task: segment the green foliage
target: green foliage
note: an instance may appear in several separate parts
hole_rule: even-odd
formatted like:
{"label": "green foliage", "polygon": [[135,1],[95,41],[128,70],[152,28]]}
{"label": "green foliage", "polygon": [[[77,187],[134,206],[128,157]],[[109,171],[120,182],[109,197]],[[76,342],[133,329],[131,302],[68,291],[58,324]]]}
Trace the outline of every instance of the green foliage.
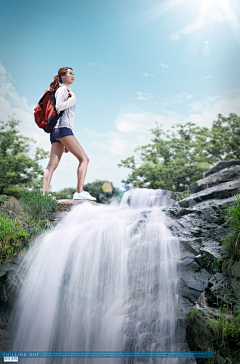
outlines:
{"label": "green foliage", "polygon": [[29,142],[37,143],[34,139],[19,135],[19,131],[16,126],[19,125],[20,121],[16,120],[13,117],[6,122],[0,121],[0,168],[1,172],[0,177],[0,194],[12,195],[17,198],[20,198],[22,192],[26,191],[29,188],[41,188],[42,184],[42,177],[44,172],[38,161],[49,156],[49,152],[45,152],[43,149],[37,148],[36,149],[35,159],[30,158],[27,154],[31,148]]}
{"label": "green foliage", "polygon": [[240,359],[240,318],[239,316],[230,318],[228,318],[224,315],[220,315],[217,319],[211,319],[209,322],[213,328],[217,339],[221,341],[221,345],[225,345],[232,350],[233,355],[235,359]]}
{"label": "green foliage", "polygon": [[188,313],[188,317],[190,318],[194,316],[199,313],[203,314],[203,310],[195,309],[193,308],[189,310]]}
{"label": "green foliage", "polygon": [[233,264],[235,262],[240,260],[240,197],[237,193],[236,197],[236,201],[232,202],[229,206],[221,207],[222,211],[226,214],[226,222],[228,225],[228,229],[229,233],[221,242],[223,249],[228,253],[228,258],[224,265],[224,266]]}
{"label": "green foliage", "polygon": [[57,192],[52,192],[52,195],[56,197],[57,200],[64,199],[72,199],[73,197],[73,195],[76,190],[76,188],[74,187],[67,187],[69,188],[65,188]]}
{"label": "green foliage", "polygon": [[2,212],[0,212],[0,263],[4,260],[8,259],[17,253],[21,251],[22,247],[22,245],[21,240],[26,238],[30,235],[25,230],[24,232],[23,226],[20,224],[19,219],[10,219],[2,214]]}
{"label": "green foliage", "polygon": [[211,130],[211,137],[209,141],[208,149],[209,153],[216,156],[218,160],[223,160],[240,159],[240,117],[233,113],[230,113],[228,118],[224,117],[220,114],[218,114],[218,120],[214,121]]}
{"label": "green foliage", "polygon": [[43,213],[47,211],[53,211],[58,206],[56,201],[46,192],[44,196],[42,195],[42,191],[38,190],[32,190],[34,191],[29,191],[22,194],[21,197],[21,202],[23,206],[25,211],[29,214],[35,219],[38,224],[43,217]]}
{"label": "green foliage", "polygon": [[[88,183],[84,185],[83,189],[88,192],[93,196],[96,197],[96,202],[104,204],[106,204],[110,203],[111,200],[117,190],[114,186],[113,183],[105,180],[95,180],[94,182]],[[104,192],[102,188],[102,187],[105,182],[107,182],[111,183],[112,187],[112,191],[110,192]]]}
{"label": "green foliage", "polygon": [[[134,152],[139,151],[142,165],[137,166],[134,156],[129,157],[117,165],[120,167],[130,168],[131,172],[125,182],[130,182],[135,187],[159,188],[182,192],[186,190],[189,185],[197,180],[203,178],[203,173],[207,171],[211,165],[220,160],[228,160],[234,158],[240,158],[240,142],[239,144],[240,128],[239,117],[235,114],[229,114],[229,118],[225,118],[220,114],[218,114],[218,120],[214,121],[211,129],[196,126],[196,124],[189,122],[185,124],[176,124],[172,126],[172,132],[168,131],[164,132],[162,128],[158,126],[154,129],[150,129],[153,136],[152,143],[145,146],[137,147]],[[235,133],[233,139],[231,133]]]}
{"label": "green foliage", "polygon": [[32,217],[29,215],[25,215],[28,226],[31,233],[31,237],[29,241],[30,244],[36,236],[41,234],[48,230],[51,230],[52,228],[52,223],[47,219],[45,219],[37,221],[36,218]]}
{"label": "green foliage", "polygon": [[176,201],[179,201],[188,197],[189,195],[190,197],[190,193],[187,191],[185,192],[184,190],[181,194],[181,192],[176,192],[175,197]]}

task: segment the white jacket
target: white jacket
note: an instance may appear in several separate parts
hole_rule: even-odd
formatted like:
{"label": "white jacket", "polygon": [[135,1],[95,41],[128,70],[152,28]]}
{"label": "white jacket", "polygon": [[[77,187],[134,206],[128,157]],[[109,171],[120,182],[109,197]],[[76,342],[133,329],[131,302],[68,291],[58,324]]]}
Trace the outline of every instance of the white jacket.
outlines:
{"label": "white jacket", "polygon": [[55,93],[56,103],[56,109],[58,112],[64,110],[63,114],[62,115],[58,120],[58,121],[54,127],[55,128],[67,127],[73,130],[74,118],[76,106],[76,97],[72,95],[69,99],[68,96],[68,89],[71,93],[72,91],[69,86],[66,85],[62,83]]}

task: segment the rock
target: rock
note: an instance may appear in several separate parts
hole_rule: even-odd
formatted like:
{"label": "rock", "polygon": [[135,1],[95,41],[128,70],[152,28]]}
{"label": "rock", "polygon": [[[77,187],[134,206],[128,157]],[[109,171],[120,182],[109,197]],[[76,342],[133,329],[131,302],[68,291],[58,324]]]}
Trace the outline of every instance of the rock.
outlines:
{"label": "rock", "polygon": [[[211,320],[215,320],[219,317],[219,313],[214,313],[204,309],[194,313],[188,317],[188,323],[186,329],[186,334],[187,342],[191,351],[214,351],[214,363],[219,364],[238,363],[238,361],[233,361],[233,355],[232,351],[222,339],[221,335],[217,335],[216,331],[211,323]],[[209,360],[198,358],[196,360],[198,364],[205,364]],[[232,359],[228,362],[227,357]]]}
{"label": "rock", "polygon": [[240,160],[231,160],[229,161],[219,161],[216,165],[212,167],[205,173],[205,177],[209,177],[208,176],[221,170],[232,166],[239,165],[240,165]]}
{"label": "rock", "polygon": [[8,216],[13,218],[17,218],[21,217],[23,211],[23,207],[20,203],[15,197],[11,196],[4,195],[0,195],[0,209],[3,214],[8,215]]}
{"label": "rock", "polygon": [[239,165],[235,165],[228,168],[223,169],[215,173],[210,175],[207,177],[202,179],[195,182],[189,186],[189,191],[191,194],[199,192],[206,189],[210,187],[212,187],[218,184],[235,180],[240,178],[240,167]]}
{"label": "rock", "polygon": [[58,204],[59,208],[59,211],[70,211],[72,207],[78,204],[85,203],[87,202],[96,205],[100,205],[97,202],[89,200],[83,200],[67,199],[64,199],[60,200],[56,200]]}
{"label": "rock", "polygon": [[224,302],[228,302],[228,304],[232,306],[233,312],[240,306],[240,262],[236,262],[236,263],[229,267],[225,269],[224,273],[217,273],[210,279],[209,284],[206,290],[206,296],[210,306],[217,305],[220,301]]}
{"label": "rock", "polygon": [[226,182],[227,183],[222,183],[216,186],[209,188],[206,189],[197,193],[193,194],[186,198],[177,202],[172,206],[178,205],[185,208],[192,207],[199,203],[207,200],[216,199],[223,199],[231,197],[235,195],[236,194],[240,193],[240,179],[235,179],[237,180]]}

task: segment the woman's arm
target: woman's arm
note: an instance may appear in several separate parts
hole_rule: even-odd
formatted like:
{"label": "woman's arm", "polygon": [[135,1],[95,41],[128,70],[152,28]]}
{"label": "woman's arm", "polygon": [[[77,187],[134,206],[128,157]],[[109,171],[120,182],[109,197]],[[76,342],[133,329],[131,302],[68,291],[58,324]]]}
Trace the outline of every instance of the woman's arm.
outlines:
{"label": "woman's arm", "polygon": [[56,102],[56,109],[58,112],[66,109],[74,105],[76,101],[76,98],[74,94],[72,93],[70,98],[68,98],[68,91],[66,87],[64,86],[62,86],[58,88],[55,94]]}

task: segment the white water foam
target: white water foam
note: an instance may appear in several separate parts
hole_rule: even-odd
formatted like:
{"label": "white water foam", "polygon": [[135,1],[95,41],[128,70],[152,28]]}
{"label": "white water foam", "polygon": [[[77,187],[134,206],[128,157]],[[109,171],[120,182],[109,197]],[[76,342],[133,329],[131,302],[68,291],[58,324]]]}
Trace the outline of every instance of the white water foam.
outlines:
{"label": "white water foam", "polygon": [[[179,246],[178,241],[165,226],[165,215],[161,208],[172,202],[161,190],[142,189],[133,188],[125,193],[120,204],[114,202],[109,205],[93,205],[87,201],[74,207],[58,224],[52,231],[45,233],[36,239],[24,257],[16,273],[15,277],[19,284],[19,293],[11,324],[13,338],[10,350],[82,351],[113,351],[174,350],[175,332],[177,317],[179,274],[178,270],[179,254]],[[95,363],[139,363],[140,359],[129,360],[121,359],[63,359],[34,359],[27,359],[27,363]],[[144,359],[145,363],[177,363],[177,359]]]}

